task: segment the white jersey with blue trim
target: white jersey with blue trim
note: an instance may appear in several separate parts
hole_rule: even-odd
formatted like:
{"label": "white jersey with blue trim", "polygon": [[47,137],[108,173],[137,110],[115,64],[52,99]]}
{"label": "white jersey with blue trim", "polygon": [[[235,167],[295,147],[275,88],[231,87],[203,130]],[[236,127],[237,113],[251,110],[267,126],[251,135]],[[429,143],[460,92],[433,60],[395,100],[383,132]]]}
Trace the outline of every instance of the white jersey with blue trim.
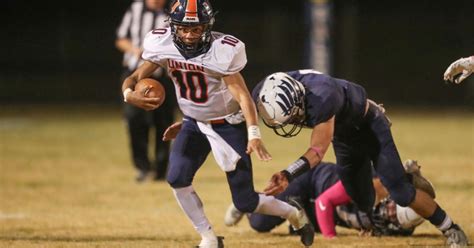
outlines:
{"label": "white jersey with blue trim", "polygon": [[178,103],[183,114],[200,121],[205,121],[221,119],[238,111],[240,107],[238,103],[231,94],[223,79],[224,76],[237,73],[245,67],[247,61],[244,43],[232,36],[216,32],[212,32],[213,39],[210,49],[205,53],[189,59],[184,58],[174,44],[170,28],[165,29],[156,29],[148,33],[144,41],[144,51],[142,55],[143,59],[158,64],[167,69],[168,73],[174,82]]}

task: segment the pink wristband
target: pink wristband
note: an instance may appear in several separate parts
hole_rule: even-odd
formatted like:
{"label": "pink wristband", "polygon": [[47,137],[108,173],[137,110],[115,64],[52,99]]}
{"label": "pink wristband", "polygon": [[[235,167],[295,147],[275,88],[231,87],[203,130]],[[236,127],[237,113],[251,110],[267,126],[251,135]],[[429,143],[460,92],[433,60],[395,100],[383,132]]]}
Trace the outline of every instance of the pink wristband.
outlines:
{"label": "pink wristband", "polygon": [[321,159],[323,158],[323,154],[322,153],[321,148],[312,146],[313,147],[311,147],[308,149],[316,153],[317,156]]}

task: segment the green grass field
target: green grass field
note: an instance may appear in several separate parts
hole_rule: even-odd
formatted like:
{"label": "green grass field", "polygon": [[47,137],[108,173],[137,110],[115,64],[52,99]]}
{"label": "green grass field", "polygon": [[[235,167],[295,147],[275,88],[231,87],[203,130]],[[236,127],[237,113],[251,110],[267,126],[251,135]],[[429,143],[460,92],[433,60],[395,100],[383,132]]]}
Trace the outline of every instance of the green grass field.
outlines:
{"label": "green grass field", "polygon": [[[170,187],[164,182],[149,182],[137,185],[134,181],[135,172],[131,166],[125,129],[120,110],[114,107],[94,106],[30,107],[2,106],[0,112],[0,247],[191,247],[201,240],[175,201]],[[474,241],[474,123],[473,112],[446,110],[439,112],[388,109],[393,124],[393,131],[402,159],[417,159],[422,167],[422,171],[433,183],[437,191],[438,201],[464,229],[471,241]],[[198,174],[194,185],[204,203],[205,210],[218,235],[225,235],[225,247],[301,247],[297,237],[287,235],[287,226],[283,225],[269,234],[259,234],[251,230],[245,219],[237,227],[227,228],[223,223],[224,213],[230,201],[230,195],[223,172],[219,169],[211,155]],[[339,236],[335,240],[325,240],[318,234],[313,247],[361,247],[440,246],[444,244],[444,239],[437,230],[428,223],[424,223],[415,232],[415,236],[403,238],[358,237],[357,232],[338,228]],[[255,184],[257,189],[262,190],[272,173],[286,167],[306,150],[309,140],[307,130],[294,139],[278,138],[265,128],[263,133],[265,144],[274,157],[270,163],[262,163],[254,159]],[[332,151],[325,160],[334,161]]]}

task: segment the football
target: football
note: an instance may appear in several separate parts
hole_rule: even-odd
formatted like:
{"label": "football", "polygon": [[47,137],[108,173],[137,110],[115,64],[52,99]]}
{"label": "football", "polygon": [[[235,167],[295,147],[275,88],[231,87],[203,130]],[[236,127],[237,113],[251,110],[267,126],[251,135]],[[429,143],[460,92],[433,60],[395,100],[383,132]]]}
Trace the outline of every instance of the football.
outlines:
{"label": "football", "polygon": [[140,92],[147,88],[148,88],[145,92],[145,96],[148,97],[153,98],[157,97],[161,99],[160,100],[159,105],[160,105],[164,102],[165,98],[165,90],[163,86],[159,81],[149,78],[144,78],[146,79],[141,79],[135,86],[135,91],[139,91]]}

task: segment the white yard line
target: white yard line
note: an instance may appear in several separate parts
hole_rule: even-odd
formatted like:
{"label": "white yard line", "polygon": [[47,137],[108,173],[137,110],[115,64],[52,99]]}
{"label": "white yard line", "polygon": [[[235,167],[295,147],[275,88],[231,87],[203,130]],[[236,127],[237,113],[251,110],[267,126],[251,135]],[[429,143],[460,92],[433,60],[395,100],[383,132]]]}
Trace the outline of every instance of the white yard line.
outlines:
{"label": "white yard line", "polygon": [[26,214],[22,213],[6,213],[0,212],[0,220],[9,219],[23,219],[27,218]]}
{"label": "white yard line", "polygon": [[22,129],[32,125],[32,119],[26,118],[0,118],[0,130],[7,130]]}

